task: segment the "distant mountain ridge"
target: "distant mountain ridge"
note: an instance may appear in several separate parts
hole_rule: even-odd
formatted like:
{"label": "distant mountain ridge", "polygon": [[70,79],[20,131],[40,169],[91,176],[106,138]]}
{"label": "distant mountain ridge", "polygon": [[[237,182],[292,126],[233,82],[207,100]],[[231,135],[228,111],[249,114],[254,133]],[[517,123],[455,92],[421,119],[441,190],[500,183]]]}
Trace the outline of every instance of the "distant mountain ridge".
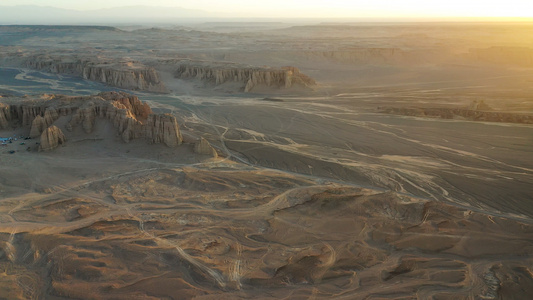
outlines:
{"label": "distant mountain ridge", "polygon": [[180,19],[195,18],[207,18],[212,17],[211,13],[205,11],[175,7],[130,6],[84,11],[72,10],[46,6],[38,6],[22,5],[20,6],[0,6],[0,25],[34,25],[41,24],[45,25],[52,24],[105,24],[128,23],[137,23],[148,22],[153,23],[175,21]]}
{"label": "distant mountain ridge", "polygon": [[0,31],[15,31],[19,30],[20,31],[24,30],[25,31],[45,31],[49,30],[50,31],[67,30],[90,31],[100,30],[103,31],[123,31],[113,26],[84,25],[6,25],[0,24]]}

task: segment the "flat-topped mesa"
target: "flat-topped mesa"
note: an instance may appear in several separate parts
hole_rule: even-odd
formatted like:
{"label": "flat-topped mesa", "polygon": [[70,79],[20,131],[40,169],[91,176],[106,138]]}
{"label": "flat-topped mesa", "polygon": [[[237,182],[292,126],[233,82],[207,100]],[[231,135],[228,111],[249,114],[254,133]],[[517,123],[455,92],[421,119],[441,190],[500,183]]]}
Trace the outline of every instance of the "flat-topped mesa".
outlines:
{"label": "flat-topped mesa", "polygon": [[167,93],[168,90],[160,79],[156,70],[139,62],[129,61],[116,63],[104,61],[85,59],[70,59],[58,57],[52,57],[41,55],[36,55],[26,59],[23,64],[26,67],[52,73],[65,74],[69,74],[81,77],[88,80],[99,82],[116,87],[133,90],[137,90],[161,93]]}
{"label": "flat-topped mesa", "polygon": [[294,67],[270,68],[262,68],[246,66],[241,66],[229,64],[216,65],[188,64],[181,64],[174,74],[176,78],[185,79],[194,79],[206,81],[219,85],[229,82],[243,83],[243,90],[247,93],[259,85],[264,85],[268,87],[285,88],[289,88],[293,86],[298,85],[305,87],[311,87],[316,85],[316,81],[304,74],[300,72],[298,68]]}
{"label": "flat-topped mesa", "polygon": [[46,121],[44,117],[41,117],[41,115],[37,115],[32,122],[32,123],[29,136],[33,138],[35,138],[41,135],[41,134],[48,126]]}
{"label": "flat-topped mesa", "polygon": [[[62,123],[67,131],[72,131],[79,126],[87,135],[94,131],[96,123],[100,120],[108,120],[117,131],[117,135],[126,143],[134,139],[144,138],[150,143],[162,143],[170,147],[181,145],[183,139],[176,120],[174,116],[167,114],[154,114],[149,106],[141,101],[135,96],[120,92],[107,92],[92,96],[79,97],[57,96],[50,96],[39,99],[20,98],[10,102],[8,98],[1,98],[4,102],[0,102],[0,128],[15,127],[19,126],[26,127],[31,125],[29,136],[34,137],[43,136],[42,134],[55,123]],[[62,118],[63,122],[55,122]]]}
{"label": "flat-topped mesa", "polygon": [[0,129],[3,129],[8,127],[9,125],[9,119],[11,118],[10,113],[10,109],[9,105],[3,104],[5,103],[0,103]]}

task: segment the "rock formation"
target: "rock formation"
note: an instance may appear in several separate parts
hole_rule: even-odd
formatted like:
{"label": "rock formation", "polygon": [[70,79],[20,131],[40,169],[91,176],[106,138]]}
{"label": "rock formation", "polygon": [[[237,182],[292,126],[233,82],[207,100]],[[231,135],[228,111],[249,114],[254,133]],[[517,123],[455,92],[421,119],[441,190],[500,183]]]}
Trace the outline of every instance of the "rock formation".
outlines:
{"label": "rock formation", "polygon": [[47,125],[50,125],[58,119],[59,115],[58,111],[56,109],[50,108],[46,108],[45,111],[44,115],[44,119]]}
{"label": "rock formation", "polygon": [[69,59],[58,57],[52,57],[44,55],[35,55],[27,58],[22,63],[25,67],[53,73],[64,74],[69,74],[81,77],[88,80],[99,82],[112,86],[133,90],[137,90],[162,93],[169,92],[161,81],[157,72],[154,68],[146,66],[140,62],[126,61],[115,63],[108,61],[101,61],[97,59]]}
{"label": "rock formation", "polygon": [[[46,150],[54,149],[55,138],[54,134],[56,126],[50,126],[60,117],[70,117],[64,128],[72,132],[76,127],[81,127],[85,133],[92,133],[96,123],[100,120],[108,120],[117,131],[117,135],[126,143],[134,139],[144,138],[150,143],[162,143],[170,147],[179,146],[183,140],[178,124],[174,116],[167,114],[158,115],[153,113],[149,106],[141,101],[135,96],[120,92],[106,92],[94,96],[80,97],[54,96],[43,99],[30,99],[26,98],[18,99],[9,103],[0,103],[0,127],[5,128],[9,126],[31,126],[29,136],[34,137],[41,135],[41,138],[45,137],[45,144],[41,149]],[[63,143],[64,139],[59,138],[59,144]],[[3,98],[3,101],[9,101],[9,98]]]}
{"label": "rock formation", "polygon": [[65,135],[63,133],[59,128],[53,125],[52,125],[42,132],[40,139],[39,151],[47,151],[52,150],[65,143],[66,141]]}
{"label": "rock formation", "polygon": [[[51,125],[58,119],[59,115],[58,111],[55,109],[49,107],[45,109],[44,116],[38,115],[34,118],[31,124],[31,127],[29,136],[33,138],[36,137],[40,136],[43,131],[48,127]],[[29,116],[27,116],[27,118],[32,118]]]}
{"label": "rock formation", "polygon": [[48,127],[46,122],[44,118],[39,115],[37,115],[32,122],[32,123],[29,136],[33,138],[40,136],[43,131]]}
{"label": "rock formation", "polygon": [[5,103],[0,103],[0,129],[3,129],[8,127],[9,125],[8,117],[10,116],[9,107],[10,106],[3,104]]}
{"label": "rock formation", "polygon": [[300,73],[299,69],[294,67],[283,67],[278,69],[272,68],[259,68],[247,66],[241,66],[230,64],[209,65],[197,64],[181,64],[175,72],[175,78],[188,79],[192,78],[210,82],[219,85],[228,82],[237,82],[243,84],[245,92],[249,92],[255,87],[261,84],[270,87],[285,88],[289,88],[295,85],[300,85],[306,87],[316,86],[316,82],[311,78],[304,74]]}
{"label": "rock formation", "polygon": [[473,121],[494,122],[516,123],[529,124],[533,124],[533,115],[529,114],[524,114],[505,112],[499,112],[479,110],[459,108],[431,108],[391,107],[386,107],[384,108],[380,108],[380,112],[384,113],[420,117],[426,117],[448,119],[464,119]]}
{"label": "rock formation", "polygon": [[175,117],[169,114],[155,115],[153,114],[148,116],[146,123],[146,136],[150,143],[163,143],[170,147],[174,147],[181,144],[183,140]]}
{"label": "rock formation", "polygon": [[218,156],[217,152],[205,138],[201,137],[200,140],[195,143],[194,148],[194,152],[198,154],[211,156],[215,158],[219,157]]}

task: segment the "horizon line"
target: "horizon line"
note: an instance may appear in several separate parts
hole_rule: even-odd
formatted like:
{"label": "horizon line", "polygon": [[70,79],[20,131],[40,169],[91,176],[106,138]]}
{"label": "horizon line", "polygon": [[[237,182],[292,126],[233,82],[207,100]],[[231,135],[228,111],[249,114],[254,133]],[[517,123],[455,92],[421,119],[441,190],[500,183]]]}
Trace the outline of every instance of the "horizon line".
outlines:
{"label": "horizon line", "polygon": [[296,16],[252,16],[248,17],[227,15],[228,13],[210,11],[196,8],[186,8],[182,6],[166,6],[162,5],[158,6],[150,5],[134,5],[116,6],[104,8],[83,9],[65,8],[48,5],[36,5],[26,4],[18,5],[0,4],[0,7],[8,7],[12,8],[19,7],[28,7],[49,8],[68,11],[82,12],[92,12],[104,10],[110,10],[124,8],[152,8],[175,9],[179,9],[187,11],[202,12],[211,15],[196,17],[178,17],[181,19],[258,19],[263,20],[267,19],[288,20],[351,20],[356,21],[381,20],[378,22],[385,22],[389,19],[393,22],[459,22],[463,21],[468,22],[525,22],[533,22],[533,16],[471,16],[449,15],[399,15],[353,16],[326,16],[322,17],[310,16],[304,16],[300,17]]}

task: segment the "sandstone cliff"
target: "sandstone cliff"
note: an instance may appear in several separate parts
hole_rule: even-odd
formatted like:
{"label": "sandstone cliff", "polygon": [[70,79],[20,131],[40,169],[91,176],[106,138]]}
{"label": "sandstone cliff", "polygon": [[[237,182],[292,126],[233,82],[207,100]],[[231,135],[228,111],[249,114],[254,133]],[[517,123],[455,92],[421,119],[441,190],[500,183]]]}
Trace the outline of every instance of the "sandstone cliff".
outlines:
{"label": "sandstone cliff", "polygon": [[195,143],[194,150],[195,153],[203,155],[208,155],[217,158],[218,156],[217,152],[205,138],[201,137],[200,140]]}
{"label": "sandstone cliff", "polygon": [[[183,141],[179,126],[174,116],[168,114],[158,115],[153,113],[149,106],[141,101],[135,96],[120,92],[107,92],[92,96],[82,97],[52,96],[39,99],[31,99],[25,98],[9,103],[0,103],[0,127],[5,128],[9,126],[30,126],[30,137],[42,136],[59,117],[66,117],[68,121],[65,127],[69,132],[80,126],[85,133],[91,134],[97,121],[109,120],[123,141],[128,142],[134,139],[144,138],[150,143],[162,143],[170,147],[179,146]],[[42,150],[50,148],[46,143]]]}
{"label": "sandstone cliff", "polygon": [[[45,109],[44,116],[41,116],[40,114],[35,117],[31,123],[31,127],[29,136],[33,138],[36,137],[40,136],[43,131],[57,120],[59,116],[59,112],[55,109],[49,107]],[[26,118],[32,118],[30,117],[32,116],[28,117]]]}
{"label": "sandstone cliff", "polygon": [[179,130],[179,127],[175,118],[175,117],[169,114],[155,115],[153,114],[148,116],[145,128],[146,138],[152,143],[163,143],[170,147],[174,147],[181,144],[183,140],[182,136]]}
{"label": "sandstone cliff", "polygon": [[209,64],[181,64],[175,72],[175,78],[188,79],[192,78],[205,81],[211,82],[218,85],[228,82],[233,82],[242,83],[245,92],[249,92],[255,87],[259,85],[264,85],[269,87],[284,88],[289,88],[296,85],[311,87],[317,83],[311,78],[300,72],[298,68],[293,67],[271,68],[259,68],[229,64],[207,65]]}
{"label": "sandstone cliff", "polygon": [[65,143],[66,141],[65,135],[63,133],[58,127],[52,125],[42,132],[40,139],[39,151],[47,151],[52,150]]}
{"label": "sandstone cliff", "polygon": [[32,123],[29,136],[33,138],[40,136],[41,134],[48,126],[44,118],[39,115],[37,115],[32,122]]}
{"label": "sandstone cliff", "polygon": [[48,127],[60,114],[64,115],[71,112],[70,107],[50,108],[52,110],[48,111],[49,103],[46,103],[54,96],[44,96],[39,99],[24,99],[15,104],[9,103],[10,97],[1,98],[4,102],[0,104],[0,129],[7,128],[13,122],[17,123],[16,126],[30,126],[37,115],[40,115],[44,120]]}
{"label": "sandstone cliff", "polygon": [[137,90],[161,93],[166,93],[168,90],[160,79],[156,70],[139,62],[128,61],[118,62],[107,61],[99,59],[70,59],[59,57],[52,57],[44,55],[35,55],[24,59],[22,63],[24,67],[35,69],[47,72],[62,74],[69,74],[81,77],[88,80],[94,81],[121,88],[133,90]]}

